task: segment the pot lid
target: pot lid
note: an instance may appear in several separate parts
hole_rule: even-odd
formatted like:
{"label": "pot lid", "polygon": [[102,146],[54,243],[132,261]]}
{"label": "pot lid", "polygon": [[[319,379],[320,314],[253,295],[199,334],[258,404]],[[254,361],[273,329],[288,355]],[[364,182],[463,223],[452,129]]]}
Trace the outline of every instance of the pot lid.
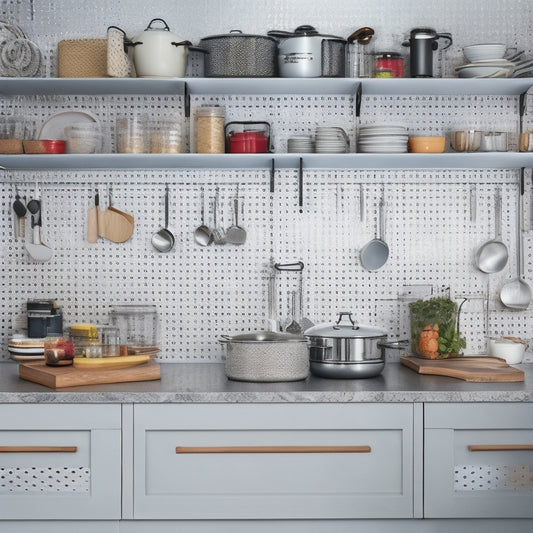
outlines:
{"label": "pot lid", "polygon": [[299,26],[292,32],[273,30],[268,32],[268,35],[284,39],[304,37],[318,37],[333,40],[338,40],[343,42],[347,42],[344,38],[337,36],[319,33],[313,26],[307,25]]}
{"label": "pot lid", "polygon": [[226,34],[221,34],[202,37],[199,41],[204,41],[213,39],[230,38],[249,38],[266,39],[270,41],[277,41],[272,37],[264,35],[248,34],[243,33],[241,30],[230,30],[230,32]]}
{"label": "pot lid", "polygon": [[265,342],[307,342],[306,337],[299,335],[269,331],[257,331],[259,332],[248,333],[232,336],[223,336],[227,342],[240,342],[245,343],[256,342],[260,343]]}
{"label": "pot lid", "polygon": [[386,336],[387,332],[379,328],[354,323],[351,312],[340,312],[338,321],[334,324],[322,324],[314,326],[306,330],[304,334],[309,337],[334,338],[373,338]]}

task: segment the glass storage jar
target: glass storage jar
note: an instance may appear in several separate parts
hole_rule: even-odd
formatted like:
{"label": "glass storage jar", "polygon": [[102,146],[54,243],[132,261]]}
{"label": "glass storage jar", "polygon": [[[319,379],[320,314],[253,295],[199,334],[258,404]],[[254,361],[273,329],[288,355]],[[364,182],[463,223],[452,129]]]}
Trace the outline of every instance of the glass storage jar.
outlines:
{"label": "glass storage jar", "polygon": [[225,106],[208,106],[198,108],[197,113],[197,153],[212,153],[216,154],[225,153]]}
{"label": "glass storage jar", "polygon": [[123,305],[112,305],[109,316],[111,324],[119,329],[120,345],[131,347],[141,346],[154,348],[158,346],[158,315],[156,306],[149,304],[125,304]]}

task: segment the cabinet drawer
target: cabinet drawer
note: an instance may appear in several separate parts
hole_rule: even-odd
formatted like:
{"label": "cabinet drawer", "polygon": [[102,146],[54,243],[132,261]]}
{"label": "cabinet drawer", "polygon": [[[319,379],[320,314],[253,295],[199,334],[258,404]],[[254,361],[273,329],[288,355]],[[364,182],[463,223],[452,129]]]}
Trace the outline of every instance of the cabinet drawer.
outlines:
{"label": "cabinet drawer", "polygon": [[135,405],[135,467],[134,500],[135,518],[229,519],[234,518],[308,518],[409,517],[413,516],[412,463],[412,405],[312,405],[308,404],[266,405]]}
{"label": "cabinet drawer", "polygon": [[0,519],[118,519],[121,514],[121,410],[120,406],[82,405],[17,405],[0,405]]}
{"label": "cabinet drawer", "polygon": [[425,406],[425,496],[424,515],[431,518],[444,517],[484,518],[491,517],[528,518],[533,515],[533,405],[529,404],[437,404]]}

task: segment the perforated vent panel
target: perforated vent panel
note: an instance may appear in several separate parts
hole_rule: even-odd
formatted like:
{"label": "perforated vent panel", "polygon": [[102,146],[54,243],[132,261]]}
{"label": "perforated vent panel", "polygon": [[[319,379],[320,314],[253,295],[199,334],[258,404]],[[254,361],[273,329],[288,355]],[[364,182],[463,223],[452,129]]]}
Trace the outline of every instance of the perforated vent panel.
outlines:
{"label": "perforated vent panel", "polygon": [[533,490],[533,470],[530,465],[504,466],[476,465],[459,465],[455,467],[454,478],[454,491],[468,491],[511,490],[520,491],[529,491]]}
{"label": "perforated vent panel", "polygon": [[12,493],[89,493],[90,489],[90,469],[83,467],[76,468],[70,467],[51,467],[29,466],[27,467],[0,468],[0,494]]}

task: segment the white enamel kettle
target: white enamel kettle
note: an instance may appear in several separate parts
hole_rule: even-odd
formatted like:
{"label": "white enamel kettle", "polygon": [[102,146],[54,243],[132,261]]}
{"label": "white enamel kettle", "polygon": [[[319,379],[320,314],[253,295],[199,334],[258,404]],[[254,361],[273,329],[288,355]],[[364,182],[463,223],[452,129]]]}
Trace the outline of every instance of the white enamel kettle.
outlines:
{"label": "white enamel kettle", "polygon": [[[164,20],[159,18],[152,19],[147,28],[139,35],[133,39],[131,44],[134,48],[133,59],[136,71],[137,77],[184,77],[187,65],[188,49],[191,43],[172,33]],[[161,22],[165,27],[152,27],[153,22]]]}

